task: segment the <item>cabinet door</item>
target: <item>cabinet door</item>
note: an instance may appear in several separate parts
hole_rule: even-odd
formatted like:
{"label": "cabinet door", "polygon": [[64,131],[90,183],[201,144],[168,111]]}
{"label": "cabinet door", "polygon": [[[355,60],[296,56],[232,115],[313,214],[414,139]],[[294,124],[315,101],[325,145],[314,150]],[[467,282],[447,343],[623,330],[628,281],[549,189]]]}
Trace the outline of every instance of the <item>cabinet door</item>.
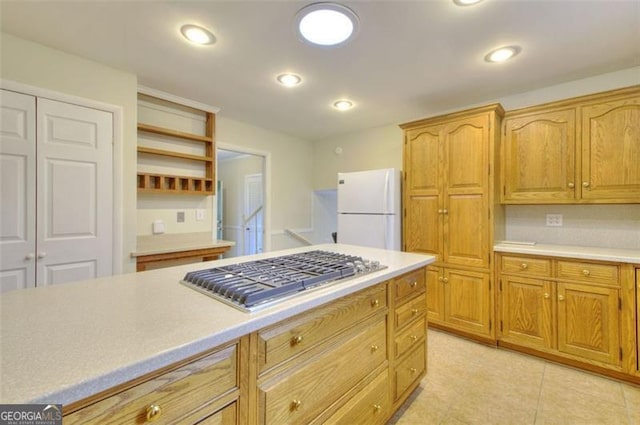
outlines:
{"label": "cabinet door", "polygon": [[0,95],[1,118],[0,125],[0,292],[35,286],[35,261],[36,239],[35,212],[36,194],[36,156],[36,99],[32,96],[1,90]]}
{"label": "cabinet door", "polygon": [[551,282],[535,279],[507,276],[501,276],[501,306],[502,340],[535,348],[553,348],[553,343],[555,339],[553,335],[553,311],[554,295],[553,297]]}
{"label": "cabinet door", "polygon": [[559,282],[557,287],[558,333],[558,348],[560,352],[576,355],[588,359],[613,365],[620,366],[619,352],[620,346],[618,301],[619,293],[618,289],[588,285]]}
{"label": "cabinet door", "polygon": [[442,208],[442,197],[440,186],[441,165],[440,156],[440,132],[441,126],[431,126],[408,131],[405,136],[405,149],[404,156],[406,176],[404,191],[405,195],[404,242],[406,251],[419,252],[437,256],[437,261],[441,261],[442,243],[442,236],[441,215],[438,211]]}
{"label": "cabinet door", "polygon": [[503,201],[516,203],[561,202],[573,201],[575,197],[575,135],[576,131],[575,108],[506,119],[503,140]]}
{"label": "cabinet door", "polygon": [[444,278],[445,319],[447,323],[458,329],[481,335],[491,335],[490,323],[492,306],[489,274],[449,269],[445,269]]}
{"label": "cabinet door", "polygon": [[477,267],[489,267],[489,224],[487,195],[489,170],[488,155],[489,125],[488,114],[450,123],[443,131],[444,149],[446,161],[444,183],[444,203],[442,211],[443,218],[443,253],[444,261],[449,264]]}
{"label": "cabinet door", "polygon": [[640,144],[640,96],[636,95],[630,98],[582,107],[582,180],[581,184],[582,198],[586,200],[605,200],[615,202],[627,202],[640,203]]}
{"label": "cabinet door", "polygon": [[427,309],[427,317],[429,322],[442,322],[444,319],[444,306],[443,277],[441,269],[428,267],[426,274],[426,287]]}

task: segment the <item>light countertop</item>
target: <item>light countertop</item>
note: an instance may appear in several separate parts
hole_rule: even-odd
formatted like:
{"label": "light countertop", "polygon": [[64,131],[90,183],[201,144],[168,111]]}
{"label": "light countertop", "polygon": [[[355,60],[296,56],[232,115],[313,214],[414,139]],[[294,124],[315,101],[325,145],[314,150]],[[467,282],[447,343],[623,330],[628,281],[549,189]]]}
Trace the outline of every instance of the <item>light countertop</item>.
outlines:
{"label": "light countertop", "polygon": [[136,251],[131,254],[132,258],[145,255],[162,254],[166,253],[187,251],[201,249],[205,249],[235,246],[235,242],[231,241],[212,239],[212,232],[198,232],[196,233],[181,233],[153,235],[141,235],[137,237],[137,242]]}
{"label": "light countertop", "polygon": [[494,245],[494,251],[498,252],[549,256],[592,260],[607,261],[623,263],[640,264],[640,250],[618,249],[610,248],[588,247],[560,245],[542,244],[531,245],[516,243],[510,243],[505,241]]}
{"label": "light countertop", "polygon": [[[222,344],[312,308],[434,262],[434,257],[422,255],[337,244],[326,244],[221,260],[44,287],[14,291],[0,295],[0,403],[71,403]],[[322,287],[253,313],[243,312],[177,283],[189,271],[306,251],[318,249],[360,256],[367,259],[380,261],[387,269]]]}

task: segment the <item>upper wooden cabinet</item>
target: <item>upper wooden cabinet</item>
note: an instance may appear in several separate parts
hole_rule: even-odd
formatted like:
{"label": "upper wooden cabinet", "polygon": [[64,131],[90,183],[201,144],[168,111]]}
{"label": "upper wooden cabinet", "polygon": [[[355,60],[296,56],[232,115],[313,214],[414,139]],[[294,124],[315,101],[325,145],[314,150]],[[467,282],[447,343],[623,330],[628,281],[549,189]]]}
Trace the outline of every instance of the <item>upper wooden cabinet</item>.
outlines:
{"label": "upper wooden cabinet", "polygon": [[640,203],[640,197],[640,130],[640,85],[629,88],[547,104],[506,113],[502,133],[501,165],[502,202],[510,204],[595,203]]}

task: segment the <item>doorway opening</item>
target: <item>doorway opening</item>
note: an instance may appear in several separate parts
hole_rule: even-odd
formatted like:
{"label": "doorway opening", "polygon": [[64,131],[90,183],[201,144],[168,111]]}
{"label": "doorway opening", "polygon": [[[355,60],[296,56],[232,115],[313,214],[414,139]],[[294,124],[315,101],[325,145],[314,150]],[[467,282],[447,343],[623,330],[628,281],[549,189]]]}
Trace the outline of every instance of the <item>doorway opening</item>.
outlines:
{"label": "doorway opening", "polygon": [[234,148],[217,148],[217,218],[216,227],[217,238],[236,243],[224,256],[229,257],[256,254],[261,253],[267,249],[265,237],[266,195],[266,179],[267,157],[263,155]]}

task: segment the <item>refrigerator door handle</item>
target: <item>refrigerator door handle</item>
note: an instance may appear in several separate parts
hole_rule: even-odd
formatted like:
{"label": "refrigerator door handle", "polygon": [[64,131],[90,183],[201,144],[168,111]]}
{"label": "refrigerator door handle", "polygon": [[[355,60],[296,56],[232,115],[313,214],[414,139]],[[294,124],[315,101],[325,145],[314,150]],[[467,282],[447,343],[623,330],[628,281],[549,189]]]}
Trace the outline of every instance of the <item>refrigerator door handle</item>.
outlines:
{"label": "refrigerator door handle", "polygon": [[[390,171],[387,170],[385,174],[384,196],[383,202],[384,200],[384,209],[385,209],[384,213],[392,212],[394,211],[389,211],[389,194],[390,186],[389,188],[390,182]],[[386,241],[386,236],[385,238],[385,243]]]}

